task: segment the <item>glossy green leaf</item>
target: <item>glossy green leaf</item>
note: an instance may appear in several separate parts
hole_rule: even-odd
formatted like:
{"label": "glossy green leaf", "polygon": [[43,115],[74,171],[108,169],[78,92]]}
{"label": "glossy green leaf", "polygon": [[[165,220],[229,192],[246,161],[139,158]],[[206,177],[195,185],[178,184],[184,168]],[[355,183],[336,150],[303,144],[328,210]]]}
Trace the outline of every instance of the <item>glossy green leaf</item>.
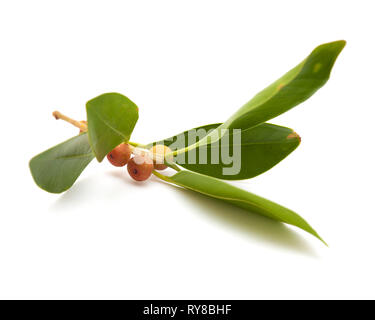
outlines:
{"label": "glossy green leaf", "polygon": [[163,144],[171,148],[172,151],[188,146],[191,144],[188,139],[189,135],[193,136],[198,130],[203,130],[208,133],[210,131],[218,127],[223,123],[217,123],[215,124],[211,124],[193,128],[171,137],[151,143],[147,145],[148,148],[154,145],[159,144]]}
{"label": "glossy green leaf", "polygon": [[81,173],[91,161],[94,157],[86,133],[83,133],[47,150],[31,159],[29,165],[33,178],[37,185],[46,191],[53,193],[60,193],[70,188],[74,183]]}
{"label": "glossy green leaf", "polygon": [[[329,78],[332,68],[339,54],[345,46],[346,41],[337,41],[321,45],[314,49],[308,57],[295,67],[255,96],[217,129],[233,128],[247,130],[259,124],[267,121],[287,111],[301,103],[311,96],[326,83]],[[218,139],[216,129],[210,134],[212,141]],[[207,144],[208,141],[207,136],[198,142],[199,145]]]}
{"label": "glossy green leaf", "polygon": [[238,188],[220,180],[200,174],[183,170],[170,177],[163,176],[157,173],[162,179],[169,182],[188,189],[198,192],[202,194],[228,202],[251,212],[259,214],[284,223],[292,225],[302,229],[316,237],[324,243],[324,241],[317,233],[303,218],[293,211],[264,198],[258,196],[254,194]]}
{"label": "glossy green leaf", "polygon": [[[295,150],[300,143],[300,138],[293,130],[288,128],[266,123],[245,131],[241,131],[241,141],[237,147],[235,139],[231,136],[225,141],[221,139],[207,146],[207,148],[195,148],[176,157],[175,161],[186,169],[214,177],[227,180],[235,180],[248,179],[256,176],[268,170],[274,166]],[[195,141],[189,141],[189,136],[199,138],[195,133],[201,130],[206,133],[216,128],[221,124],[213,124],[192,129],[170,138],[153,143],[156,144],[164,144],[171,147],[172,151],[194,143]],[[221,154],[223,147],[230,151],[241,149],[241,156],[237,158],[233,158],[233,162],[226,165],[221,157],[217,157],[218,163],[212,163],[215,154]],[[224,168],[236,167],[239,163],[239,171],[234,174],[229,174],[225,172]],[[201,155],[200,153],[206,153],[205,159],[204,163],[198,161]]]}
{"label": "glossy green leaf", "polygon": [[115,147],[121,143],[129,141],[132,132],[138,119],[138,107],[128,98],[118,93],[105,93],[87,102],[86,107],[87,115],[89,140],[93,151],[98,161],[101,162],[106,155]]}

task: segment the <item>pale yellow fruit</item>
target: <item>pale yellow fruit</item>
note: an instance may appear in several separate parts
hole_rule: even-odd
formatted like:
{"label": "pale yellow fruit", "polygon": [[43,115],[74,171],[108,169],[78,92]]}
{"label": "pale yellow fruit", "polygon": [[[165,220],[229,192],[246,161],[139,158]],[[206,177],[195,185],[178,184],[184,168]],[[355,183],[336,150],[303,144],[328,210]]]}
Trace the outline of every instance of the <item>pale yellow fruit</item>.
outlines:
{"label": "pale yellow fruit", "polygon": [[[170,148],[164,145],[156,145],[151,148],[150,149],[150,153],[151,151],[154,161],[154,168],[157,170],[163,170],[167,168],[167,165],[164,164],[164,161],[165,155],[171,153],[172,151]],[[173,162],[173,155],[171,154],[165,159],[169,162]]]}

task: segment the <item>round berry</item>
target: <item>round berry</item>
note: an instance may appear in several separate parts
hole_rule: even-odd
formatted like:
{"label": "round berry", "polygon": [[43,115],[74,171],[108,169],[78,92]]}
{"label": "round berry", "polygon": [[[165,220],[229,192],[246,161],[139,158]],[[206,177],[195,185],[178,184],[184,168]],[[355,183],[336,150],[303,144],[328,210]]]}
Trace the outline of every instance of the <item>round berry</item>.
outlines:
{"label": "round berry", "polygon": [[[164,164],[164,159],[166,154],[173,152],[170,148],[164,145],[154,145],[150,150],[150,151],[153,155],[154,161],[154,166],[156,170],[163,170],[167,168],[167,165]],[[173,156],[169,155],[166,160],[169,162],[173,162]]]}
{"label": "round berry", "polygon": [[151,175],[154,168],[153,162],[152,161],[150,157],[146,155],[137,155],[132,158],[128,161],[127,169],[130,175],[134,180],[139,181],[143,181],[148,179]]}
{"label": "round berry", "polygon": [[131,149],[129,145],[125,143],[123,143],[114,148],[109,154],[108,152],[107,158],[111,164],[117,167],[121,167],[127,164],[130,158],[132,153]]}

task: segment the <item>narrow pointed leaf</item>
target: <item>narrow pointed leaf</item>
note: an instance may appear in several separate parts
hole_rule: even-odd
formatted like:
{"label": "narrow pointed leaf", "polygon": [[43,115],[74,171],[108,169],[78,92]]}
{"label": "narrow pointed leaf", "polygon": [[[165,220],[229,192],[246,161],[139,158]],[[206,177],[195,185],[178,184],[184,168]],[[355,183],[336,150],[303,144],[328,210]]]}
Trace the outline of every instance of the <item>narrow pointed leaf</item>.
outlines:
{"label": "narrow pointed leaf", "polygon": [[94,157],[86,133],[83,133],[49,149],[31,159],[29,165],[33,178],[37,185],[46,191],[53,193],[60,193],[70,188],[82,172]]}
{"label": "narrow pointed leaf", "polygon": [[316,237],[324,243],[324,241],[317,233],[303,218],[293,211],[271,201],[231,185],[215,178],[184,170],[177,173],[170,177],[163,176],[163,180],[167,181],[188,189],[198,192],[207,196],[222,200],[249,211],[250,212],[262,215],[278,221],[298,227]]}
{"label": "narrow pointed leaf", "polygon": [[[311,96],[327,82],[336,59],[344,47],[346,43],[345,41],[337,41],[329,43],[323,44],[314,49],[309,56],[279,79],[270,85],[258,94],[241,108],[217,129],[238,129],[247,130],[255,126],[265,122],[287,111],[301,103]],[[217,139],[217,133],[215,129],[210,135],[212,141]],[[198,142],[199,145],[207,144],[208,141],[207,136]]]}
{"label": "narrow pointed leaf", "polygon": [[[220,140],[206,146],[208,148],[195,148],[176,157],[175,161],[186,169],[206,175],[227,180],[235,180],[248,179],[256,176],[270,169],[290,154],[300,143],[300,138],[293,130],[288,128],[271,124],[265,123],[246,131],[241,131],[241,141],[236,141],[231,136],[226,140]],[[192,129],[170,138],[153,143],[156,144],[164,144],[171,147],[172,151],[188,146],[194,142],[189,139],[200,136],[195,133],[200,131],[207,134],[211,130],[217,128],[221,124],[213,124]],[[224,163],[222,157],[216,157],[219,163],[212,163],[215,154],[220,156],[223,148],[233,153],[232,163],[228,164]],[[200,162],[201,153],[205,153],[206,163]],[[236,150],[241,151],[240,155],[235,153]]]}
{"label": "narrow pointed leaf", "polygon": [[115,147],[121,143],[129,141],[132,132],[138,119],[138,107],[128,98],[118,93],[105,93],[87,102],[86,107],[87,115],[89,140],[93,151],[98,161],[101,162],[106,155]]}

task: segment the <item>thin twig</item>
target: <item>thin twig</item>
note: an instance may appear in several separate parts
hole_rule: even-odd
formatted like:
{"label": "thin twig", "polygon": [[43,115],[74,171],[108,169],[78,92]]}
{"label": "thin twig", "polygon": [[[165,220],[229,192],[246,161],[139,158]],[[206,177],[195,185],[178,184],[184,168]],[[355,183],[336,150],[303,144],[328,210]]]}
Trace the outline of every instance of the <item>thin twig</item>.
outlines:
{"label": "thin twig", "polygon": [[56,118],[54,119],[58,120],[60,119],[65,121],[80,129],[80,130],[84,132],[87,131],[87,126],[84,122],[75,120],[70,118],[67,116],[58,111],[55,111],[51,114]]}

